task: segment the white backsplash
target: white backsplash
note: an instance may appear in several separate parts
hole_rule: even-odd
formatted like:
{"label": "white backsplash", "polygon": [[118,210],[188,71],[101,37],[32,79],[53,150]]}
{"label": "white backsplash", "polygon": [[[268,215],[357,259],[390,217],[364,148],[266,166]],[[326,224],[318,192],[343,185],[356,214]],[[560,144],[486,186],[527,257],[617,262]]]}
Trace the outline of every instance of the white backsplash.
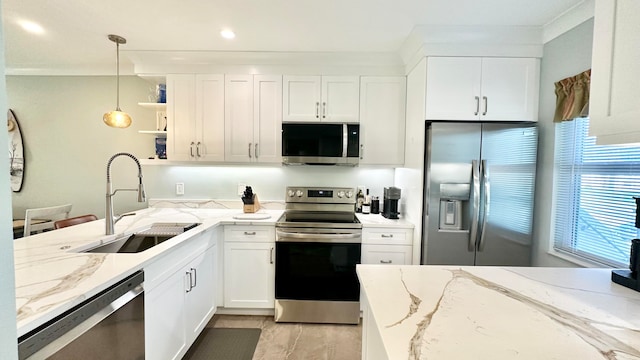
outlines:
{"label": "white backsplash", "polygon": [[[252,187],[254,193],[258,194],[261,204],[270,208],[265,202],[275,202],[273,206],[284,200],[286,186],[343,186],[356,187],[361,185],[370,189],[370,195],[382,197],[383,187],[394,186],[394,168],[349,167],[337,166],[192,166],[167,166],[145,165],[143,169],[145,186],[148,197],[156,200],[155,206],[162,206],[162,202],[167,203],[177,199],[186,206],[201,206],[213,208],[237,207],[231,204],[236,198],[239,203],[238,184],[244,184]],[[176,183],[184,183],[184,195],[175,195]],[[213,201],[207,199],[228,199]]]}

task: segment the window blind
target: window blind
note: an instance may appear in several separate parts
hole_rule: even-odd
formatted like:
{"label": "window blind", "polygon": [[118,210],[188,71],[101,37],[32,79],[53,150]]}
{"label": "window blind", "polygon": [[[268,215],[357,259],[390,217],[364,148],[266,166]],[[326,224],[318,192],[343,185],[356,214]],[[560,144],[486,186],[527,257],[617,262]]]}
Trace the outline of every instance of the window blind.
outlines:
{"label": "window blind", "polygon": [[595,145],[595,137],[588,136],[589,118],[579,118],[574,120],[556,124],[555,159],[555,178],[554,182],[555,200],[555,229],[554,248],[559,251],[567,252],[579,257],[614,267],[628,267],[630,248],[631,239],[636,238],[638,233],[635,227],[635,201],[632,196],[640,196],[640,146]]}

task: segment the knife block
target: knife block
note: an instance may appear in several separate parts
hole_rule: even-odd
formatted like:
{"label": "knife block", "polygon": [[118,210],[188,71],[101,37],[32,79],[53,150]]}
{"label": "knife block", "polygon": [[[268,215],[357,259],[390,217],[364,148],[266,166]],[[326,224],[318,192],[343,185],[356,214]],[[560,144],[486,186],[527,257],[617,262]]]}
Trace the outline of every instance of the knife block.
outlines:
{"label": "knife block", "polygon": [[253,194],[253,204],[243,204],[243,212],[246,213],[253,213],[257,212],[260,208],[260,205],[257,194]]}

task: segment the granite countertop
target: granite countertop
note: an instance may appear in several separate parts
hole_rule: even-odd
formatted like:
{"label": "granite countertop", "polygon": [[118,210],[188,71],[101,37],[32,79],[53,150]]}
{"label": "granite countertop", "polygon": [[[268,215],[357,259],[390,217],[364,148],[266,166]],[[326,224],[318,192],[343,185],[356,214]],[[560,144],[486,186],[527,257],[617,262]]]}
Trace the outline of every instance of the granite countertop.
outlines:
{"label": "granite countertop", "polygon": [[[221,224],[260,225],[274,225],[282,214],[282,210],[261,210],[257,213],[271,215],[266,219],[237,220],[234,215],[244,215],[240,209],[150,208],[136,211],[137,215],[125,217],[115,225],[115,235],[105,235],[104,219],[14,240],[14,252],[16,283],[16,299],[18,336],[22,335],[105,289],[112,284],[132,274],[152,262],[168,250],[187,240],[193,236]],[[77,252],[146,228],[154,222],[198,222],[203,224],[143,252],[132,254],[81,253]]]}
{"label": "granite countertop", "polygon": [[640,293],[611,282],[611,269],[561,268],[530,268],[358,265],[357,271],[374,325],[380,334],[387,359],[617,359],[640,359]]}

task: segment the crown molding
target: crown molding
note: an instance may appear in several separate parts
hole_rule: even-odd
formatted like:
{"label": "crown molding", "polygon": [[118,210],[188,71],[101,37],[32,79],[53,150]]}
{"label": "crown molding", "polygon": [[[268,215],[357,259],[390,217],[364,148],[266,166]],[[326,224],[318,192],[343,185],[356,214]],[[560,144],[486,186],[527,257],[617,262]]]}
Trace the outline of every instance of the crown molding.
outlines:
{"label": "crown molding", "polygon": [[585,0],[561,14],[543,26],[543,42],[545,44],[570,30],[588,20],[594,17],[595,0]]}

